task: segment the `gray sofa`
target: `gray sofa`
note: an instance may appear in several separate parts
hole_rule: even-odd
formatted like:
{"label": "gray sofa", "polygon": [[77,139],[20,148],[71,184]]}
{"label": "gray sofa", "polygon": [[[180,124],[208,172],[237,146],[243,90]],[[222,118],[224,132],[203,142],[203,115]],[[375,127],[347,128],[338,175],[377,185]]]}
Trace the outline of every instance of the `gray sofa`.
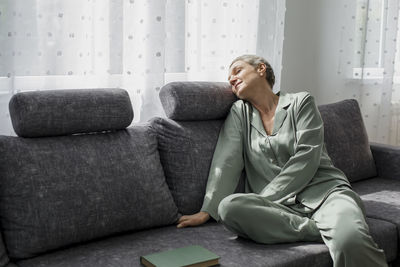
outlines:
{"label": "gray sofa", "polygon": [[[103,89],[27,92],[14,95],[10,102],[10,112],[13,125],[18,137],[0,136],[0,266],[139,266],[139,255],[195,244],[201,245],[219,255],[221,266],[332,266],[327,247],[321,243],[299,243],[268,245],[260,244],[235,236],[213,219],[201,226],[177,229],[175,223],[181,214],[190,214],[200,211],[212,156],[220,128],[235,98],[227,83],[187,82],[175,82],[164,86],[159,94],[168,118],[155,118],[148,122],[129,126],[134,117],[128,93],[121,89]],[[325,139],[328,151],[335,165],[344,171],[364,201],[371,233],[375,240],[385,251],[388,262],[397,267],[400,220],[400,148],[385,145],[369,144],[358,105],[354,99],[319,107],[325,126]],[[243,191],[244,173],[236,191]]]}

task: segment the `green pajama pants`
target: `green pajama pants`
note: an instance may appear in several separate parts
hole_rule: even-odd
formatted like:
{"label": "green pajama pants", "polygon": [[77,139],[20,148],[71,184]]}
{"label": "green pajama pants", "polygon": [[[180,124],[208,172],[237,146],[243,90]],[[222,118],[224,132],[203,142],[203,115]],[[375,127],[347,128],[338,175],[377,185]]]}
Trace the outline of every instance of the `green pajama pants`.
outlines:
{"label": "green pajama pants", "polygon": [[218,212],[221,221],[226,228],[238,235],[260,243],[271,244],[301,241],[323,241],[327,245],[335,267],[362,266],[387,266],[383,250],[379,249],[369,233],[362,208],[363,204],[357,194],[347,187],[341,187],[332,192],[315,212],[304,213],[294,206],[290,207],[272,202],[257,194],[250,193],[244,194],[232,194],[222,200],[218,207]]}

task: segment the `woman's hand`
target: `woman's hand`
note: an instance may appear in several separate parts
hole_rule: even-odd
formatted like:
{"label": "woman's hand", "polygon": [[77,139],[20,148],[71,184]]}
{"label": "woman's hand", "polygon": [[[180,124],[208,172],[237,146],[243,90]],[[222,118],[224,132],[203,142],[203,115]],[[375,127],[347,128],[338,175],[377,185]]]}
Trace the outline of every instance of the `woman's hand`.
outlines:
{"label": "woman's hand", "polygon": [[182,228],[188,226],[195,226],[200,225],[204,223],[210,219],[210,215],[206,212],[201,211],[197,213],[192,215],[185,215],[181,216],[178,222],[177,228]]}

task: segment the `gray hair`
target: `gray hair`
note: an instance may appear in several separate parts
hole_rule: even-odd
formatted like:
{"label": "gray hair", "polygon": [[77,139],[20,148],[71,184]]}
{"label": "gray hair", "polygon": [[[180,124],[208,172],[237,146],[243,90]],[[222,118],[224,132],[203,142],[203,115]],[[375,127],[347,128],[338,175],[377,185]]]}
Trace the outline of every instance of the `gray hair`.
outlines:
{"label": "gray hair", "polygon": [[266,66],[266,79],[271,88],[272,90],[272,88],[275,83],[275,76],[272,68],[268,61],[262,57],[255,55],[243,55],[234,59],[230,65],[229,68],[236,62],[239,61],[243,61],[256,68],[261,64],[265,64]]}

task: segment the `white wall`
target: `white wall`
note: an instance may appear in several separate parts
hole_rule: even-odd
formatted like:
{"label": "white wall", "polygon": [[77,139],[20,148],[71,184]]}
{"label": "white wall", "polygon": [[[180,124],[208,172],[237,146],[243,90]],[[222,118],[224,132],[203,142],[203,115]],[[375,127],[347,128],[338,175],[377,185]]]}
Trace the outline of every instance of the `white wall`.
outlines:
{"label": "white wall", "polygon": [[316,92],[316,86],[315,81],[312,77],[316,69],[315,50],[317,38],[316,34],[318,31],[315,23],[317,20],[316,15],[318,12],[316,5],[319,1],[317,0],[305,0],[301,1],[291,0],[287,0],[286,5],[285,24],[283,50],[281,81],[281,90],[288,92],[310,91],[314,96]]}
{"label": "white wall", "polygon": [[[315,97],[318,104],[323,104],[335,102],[347,98],[359,98],[359,92],[357,81],[353,80],[340,70],[343,58],[340,54],[340,50],[343,42],[343,35],[342,26],[350,28],[355,25],[345,25],[347,18],[343,12],[343,5],[348,1],[308,0],[286,0],[285,28],[283,50],[281,87],[283,91],[290,92],[308,91]],[[352,51],[347,51],[351,55]],[[347,49],[350,48],[346,43]]]}

